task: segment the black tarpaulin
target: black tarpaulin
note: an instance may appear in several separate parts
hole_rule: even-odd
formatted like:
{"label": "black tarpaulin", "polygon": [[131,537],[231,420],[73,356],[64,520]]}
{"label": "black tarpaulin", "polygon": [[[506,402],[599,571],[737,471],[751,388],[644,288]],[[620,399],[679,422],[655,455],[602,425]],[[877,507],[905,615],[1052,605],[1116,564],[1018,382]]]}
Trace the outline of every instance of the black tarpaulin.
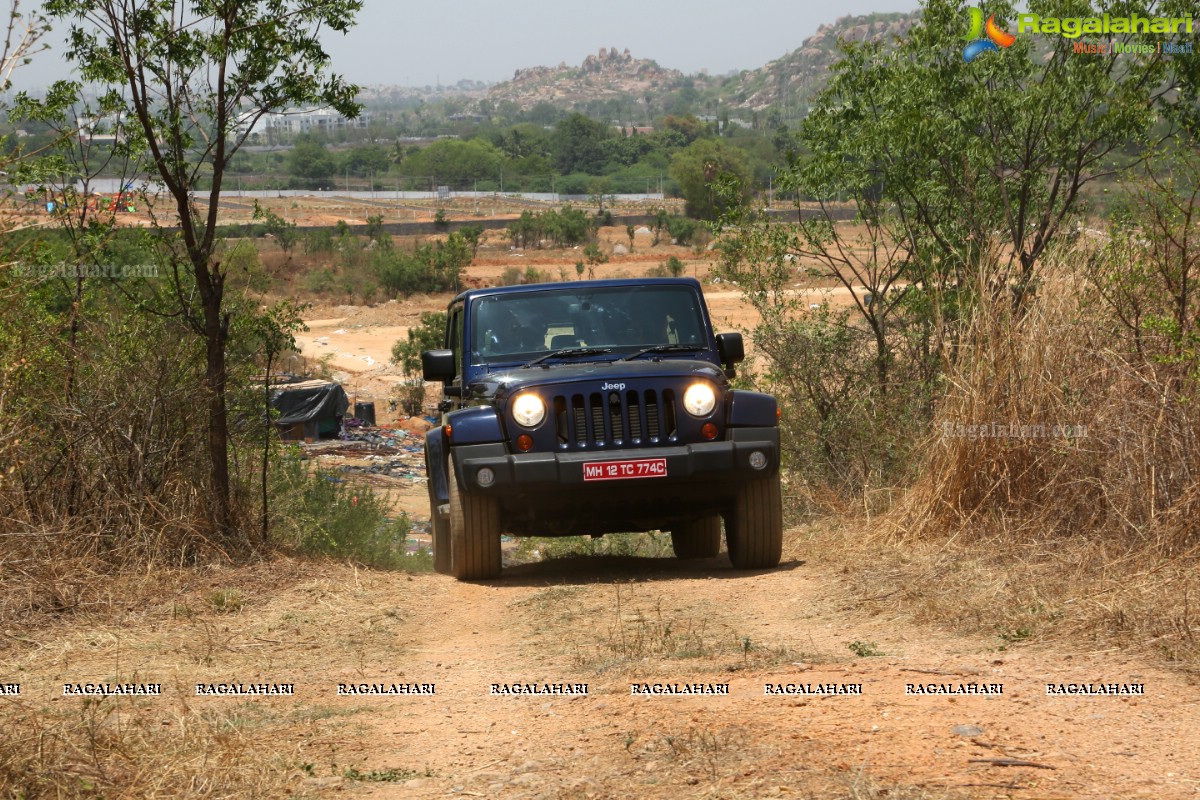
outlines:
{"label": "black tarpaulin", "polygon": [[303,382],[273,386],[271,405],[281,414],[276,421],[281,426],[332,419],[344,416],[349,407],[349,399],[340,384],[316,379]]}

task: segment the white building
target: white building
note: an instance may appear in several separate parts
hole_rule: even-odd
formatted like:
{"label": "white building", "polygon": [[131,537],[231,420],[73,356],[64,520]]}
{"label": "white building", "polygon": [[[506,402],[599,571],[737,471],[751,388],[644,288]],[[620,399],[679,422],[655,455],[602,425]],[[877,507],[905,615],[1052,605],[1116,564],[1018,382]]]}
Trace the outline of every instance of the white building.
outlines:
{"label": "white building", "polygon": [[253,127],[251,134],[276,134],[288,136],[307,132],[330,132],[343,129],[366,129],[371,121],[372,114],[363,110],[357,118],[351,119],[345,117],[335,110],[328,108],[313,109],[295,108],[280,112],[264,114]]}

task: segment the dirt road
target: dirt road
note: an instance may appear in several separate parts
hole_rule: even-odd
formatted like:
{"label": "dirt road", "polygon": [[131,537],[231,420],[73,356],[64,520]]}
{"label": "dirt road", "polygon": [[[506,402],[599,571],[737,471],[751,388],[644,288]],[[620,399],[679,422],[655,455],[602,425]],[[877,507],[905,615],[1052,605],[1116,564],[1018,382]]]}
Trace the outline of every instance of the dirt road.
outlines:
{"label": "dirt road", "polygon": [[[181,577],[182,583],[156,606],[118,607],[112,616],[38,632],[39,645],[4,661],[3,674],[24,676],[23,703],[70,715],[81,699],[61,696],[64,682],[162,681],[164,696],[115,705],[116,717],[184,730],[197,719],[219,718],[255,762],[283,772],[282,783],[295,797],[525,797],[1180,798],[1200,796],[1200,690],[1182,677],[1116,654],[957,638],[906,623],[900,608],[850,599],[842,575],[821,559],[820,536],[790,532],[781,568],[765,573],[734,573],[723,555],[706,563],[627,557],[576,558],[509,567],[499,582],[466,585],[440,575],[371,572],[346,566],[291,561]],[[294,697],[196,697],[195,683],[294,683]],[[1139,685],[1145,694],[1047,697],[1047,684]],[[339,684],[391,689],[433,683],[435,695],[339,695]],[[693,687],[715,694],[633,696],[645,684]],[[587,693],[514,694],[527,686]]]}
{"label": "dirt road", "polygon": [[[1106,654],[998,650],[1002,642],[967,642],[862,616],[842,594],[836,578],[793,558],[773,573],[734,574],[722,558],[700,567],[646,559],[618,559],[595,563],[582,559],[518,567],[495,585],[464,585],[440,578],[421,579],[424,607],[405,630],[407,679],[437,682],[437,699],[368,702],[358,754],[365,769],[428,768],[434,776],[374,790],[373,796],[443,796],[454,792],[513,797],[848,796],[885,796],[1184,797],[1200,795],[1200,734],[1194,725],[1200,693],[1173,677]],[[1047,697],[1046,683],[1144,684],[1145,696]],[[496,696],[491,693],[493,684],[587,684],[588,696]],[[728,695],[631,696],[634,684],[728,685]],[[764,695],[767,684],[855,692],[860,694]],[[907,694],[970,687],[987,687],[992,695]]]}

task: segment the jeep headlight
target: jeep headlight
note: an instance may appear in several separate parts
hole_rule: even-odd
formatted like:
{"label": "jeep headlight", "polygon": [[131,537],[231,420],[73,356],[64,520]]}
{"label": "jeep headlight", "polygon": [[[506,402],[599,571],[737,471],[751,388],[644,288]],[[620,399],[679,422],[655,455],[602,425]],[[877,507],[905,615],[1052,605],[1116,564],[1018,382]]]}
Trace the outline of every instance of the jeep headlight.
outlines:
{"label": "jeep headlight", "polygon": [[542,399],[534,394],[527,393],[518,395],[512,402],[512,415],[517,424],[527,428],[533,428],[540,424],[545,417],[546,407]]}
{"label": "jeep headlight", "polygon": [[716,398],[712,387],[706,383],[695,383],[685,391],[683,399],[684,407],[688,413],[695,417],[705,417],[712,413],[715,407]]}

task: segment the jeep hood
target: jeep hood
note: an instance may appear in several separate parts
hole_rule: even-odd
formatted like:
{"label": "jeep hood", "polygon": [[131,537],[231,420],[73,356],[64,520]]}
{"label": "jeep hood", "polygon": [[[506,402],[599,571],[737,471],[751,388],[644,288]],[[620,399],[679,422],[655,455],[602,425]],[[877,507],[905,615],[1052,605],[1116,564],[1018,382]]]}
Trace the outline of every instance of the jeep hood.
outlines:
{"label": "jeep hood", "polygon": [[646,379],[706,378],[720,385],[728,383],[723,370],[711,362],[704,360],[643,356],[635,360],[623,361],[612,360],[598,361],[544,363],[527,368],[507,366],[476,379],[469,385],[469,395],[474,398],[502,399],[527,386],[548,386],[569,384],[594,383],[597,389],[601,383],[610,381],[627,382]]}

